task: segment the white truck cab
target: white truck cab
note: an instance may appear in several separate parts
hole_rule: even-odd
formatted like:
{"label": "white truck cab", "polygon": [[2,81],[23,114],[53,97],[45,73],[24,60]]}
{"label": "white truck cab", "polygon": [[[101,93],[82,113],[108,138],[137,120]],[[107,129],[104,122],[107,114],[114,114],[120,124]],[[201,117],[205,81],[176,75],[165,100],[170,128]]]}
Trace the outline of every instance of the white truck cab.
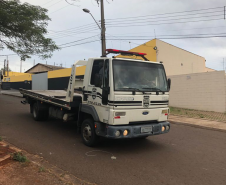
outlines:
{"label": "white truck cab", "polygon": [[[167,122],[169,111],[169,98],[170,80],[167,80],[163,64],[161,63],[123,58],[90,58],[86,63],[85,61],[86,67],[82,90],[83,94],[81,107],[80,111],[92,115],[93,122],[95,129],[95,135],[111,138],[122,138],[145,137],[152,135],[167,133],[170,129],[170,123]],[[82,131],[84,135],[90,136],[89,130],[92,128],[88,124]],[[145,54],[131,52],[132,55],[141,56]],[[119,53],[124,54],[124,51],[114,50],[113,53]],[[127,50],[125,54],[130,54]],[[83,61],[78,64],[82,65]],[[75,75],[71,74],[73,78]],[[111,52],[112,50],[107,50]],[[73,86],[71,90],[73,91]]]}

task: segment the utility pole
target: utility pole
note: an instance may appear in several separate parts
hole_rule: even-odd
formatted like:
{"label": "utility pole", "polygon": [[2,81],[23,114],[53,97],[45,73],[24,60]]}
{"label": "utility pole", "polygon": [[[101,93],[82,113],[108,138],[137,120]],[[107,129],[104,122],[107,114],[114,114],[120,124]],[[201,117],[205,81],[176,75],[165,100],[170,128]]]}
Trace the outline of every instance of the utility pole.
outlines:
{"label": "utility pole", "polygon": [[22,73],[22,59],[20,62],[20,73]]}
{"label": "utility pole", "polygon": [[6,76],[5,73],[6,60],[4,60],[4,66],[3,71],[3,75]]}
{"label": "utility pole", "polygon": [[223,70],[225,70],[224,65],[224,57],[223,60]]}
{"label": "utility pole", "polygon": [[86,13],[89,13],[92,17],[98,26],[101,30],[101,35],[102,51],[102,57],[106,57],[106,40],[105,31],[106,33],[105,25],[104,10],[104,0],[97,0],[96,0],[98,4],[99,7],[99,1],[100,1],[101,7],[100,5],[101,11],[101,28],[100,26],[95,19],[91,13],[90,10],[86,9],[84,9],[82,10]]}
{"label": "utility pole", "polygon": [[7,58],[7,76],[9,76],[9,64],[8,55]]}
{"label": "utility pole", "polygon": [[102,47],[102,57],[106,57],[106,42],[105,31],[106,33],[105,25],[104,10],[104,1],[102,0],[100,0],[101,4],[101,33]]}

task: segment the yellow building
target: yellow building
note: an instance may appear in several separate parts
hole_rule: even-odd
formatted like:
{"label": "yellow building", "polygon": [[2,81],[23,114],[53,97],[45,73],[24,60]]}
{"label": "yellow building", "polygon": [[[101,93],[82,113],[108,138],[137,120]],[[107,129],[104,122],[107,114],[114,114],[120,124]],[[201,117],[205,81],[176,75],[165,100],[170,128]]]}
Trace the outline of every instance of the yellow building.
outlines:
{"label": "yellow building", "polygon": [[[167,76],[185,74],[198,73],[210,71],[210,69],[205,67],[205,58],[196,54],[190,52],[165,42],[158,39],[154,39],[134,48],[128,51],[147,53],[146,58],[151,61],[158,62],[163,62],[166,72]],[[119,55],[116,57],[128,58],[128,56],[123,56]],[[129,58],[139,58],[133,56]]]}

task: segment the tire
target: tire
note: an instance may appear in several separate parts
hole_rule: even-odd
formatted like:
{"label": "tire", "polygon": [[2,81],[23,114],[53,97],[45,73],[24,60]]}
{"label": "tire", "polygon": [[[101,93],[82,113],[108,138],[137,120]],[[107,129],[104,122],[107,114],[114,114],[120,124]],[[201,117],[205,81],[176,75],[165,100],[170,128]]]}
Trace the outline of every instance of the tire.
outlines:
{"label": "tire", "polygon": [[40,121],[47,120],[49,116],[48,111],[40,111],[37,103],[34,103],[33,106],[32,111],[33,117],[35,121]]}
{"label": "tire", "polygon": [[95,130],[94,124],[93,120],[89,119],[87,119],[83,121],[81,128],[81,134],[83,142],[86,146],[92,147],[96,145],[99,141],[99,137],[96,135]]}
{"label": "tire", "polygon": [[33,114],[33,104],[30,104],[30,113]]}

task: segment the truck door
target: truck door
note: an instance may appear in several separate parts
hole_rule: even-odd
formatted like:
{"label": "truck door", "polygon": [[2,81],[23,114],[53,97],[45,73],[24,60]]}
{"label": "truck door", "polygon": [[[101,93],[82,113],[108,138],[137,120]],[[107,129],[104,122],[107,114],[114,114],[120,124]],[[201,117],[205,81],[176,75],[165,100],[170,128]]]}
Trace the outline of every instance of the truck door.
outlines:
{"label": "truck door", "polygon": [[[100,121],[105,122],[107,122],[108,118],[109,112],[107,108],[107,105],[103,105],[102,102],[102,94],[104,82],[106,83],[104,84],[110,84],[104,81],[107,81],[102,79],[107,79],[109,80],[109,78],[106,78],[107,75],[109,75],[109,69],[106,70],[106,66],[104,70],[104,62],[107,61],[109,67],[109,60],[99,59],[93,61],[93,65],[91,75],[90,81],[90,85],[88,87],[89,94],[88,99],[88,104],[90,104],[94,106],[98,114]],[[105,75],[105,78],[104,77]]]}

